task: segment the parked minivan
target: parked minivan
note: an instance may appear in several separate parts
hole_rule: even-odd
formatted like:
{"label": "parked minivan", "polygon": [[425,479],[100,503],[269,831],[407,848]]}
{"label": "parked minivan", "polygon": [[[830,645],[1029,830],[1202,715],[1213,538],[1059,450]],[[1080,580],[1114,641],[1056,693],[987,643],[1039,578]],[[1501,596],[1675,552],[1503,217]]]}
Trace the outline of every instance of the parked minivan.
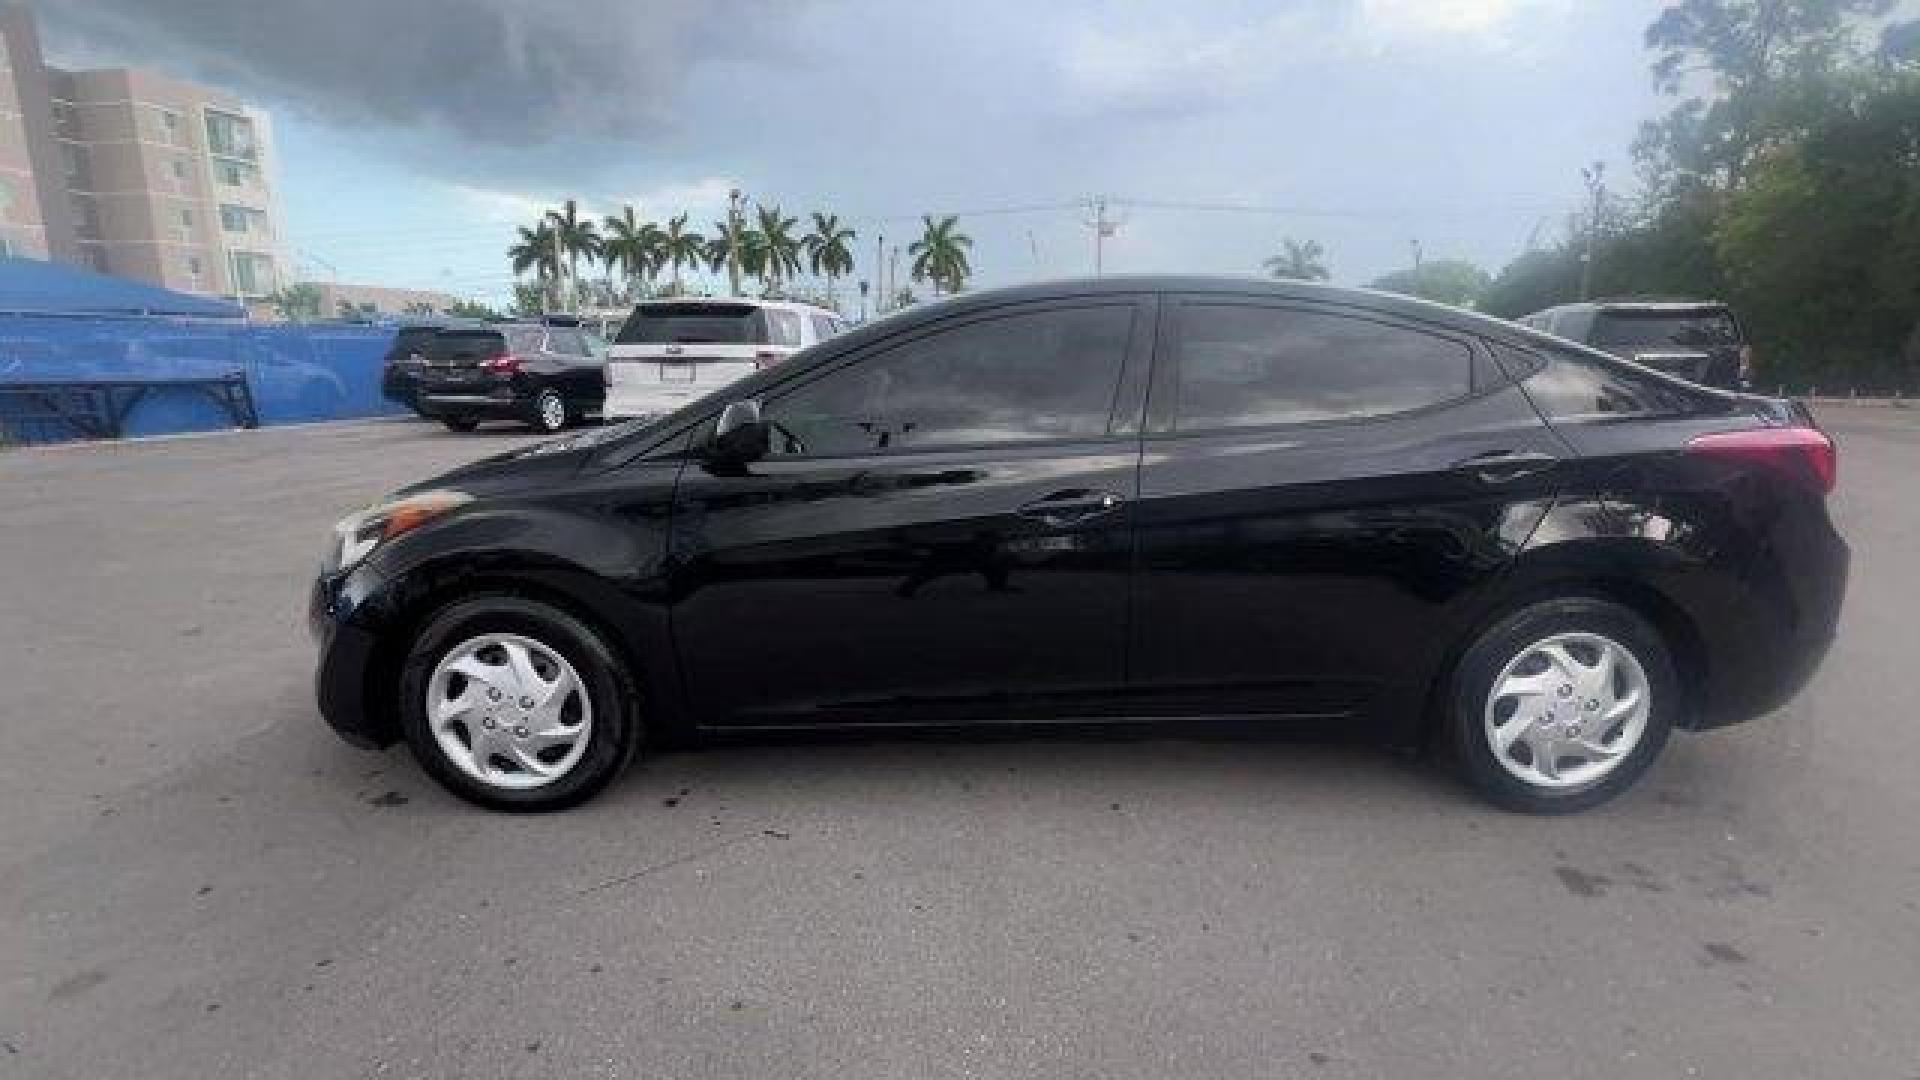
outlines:
{"label": "parked minivan", "polygon": [[807,304],[746,298],[683,298],[642,302],[636,307],[614,339],[606,367],[604,416],[608,421],[666,413],[762,368],[771,367],[798,350],[819,343],[847,329],[843,319],[834,312]]}

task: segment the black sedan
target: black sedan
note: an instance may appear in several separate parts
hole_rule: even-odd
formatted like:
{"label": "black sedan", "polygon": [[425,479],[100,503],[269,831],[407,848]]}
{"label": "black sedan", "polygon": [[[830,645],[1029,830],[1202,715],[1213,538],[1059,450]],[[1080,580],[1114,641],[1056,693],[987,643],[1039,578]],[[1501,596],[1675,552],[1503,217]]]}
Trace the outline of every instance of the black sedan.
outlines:
{"label": "black sedan", "polygon": [[1440,748],[1497,804],[1534,812],[1576,811],[1616,796],[1647,769],[1674,728],[1705,729],[1761,715],[1794,694],[1827,651],[1850,558],[1828,515],[1836,450],[1796,404],[1701,388],[1511,324],[1409,300],[1299,284],[1192,278],[1106,279],[980,293],[896,315],[819,345],[670,415],[494,457],[407,490],[342,522],[312,597],[321,713],[349,741],[375,747],[405,739],[428,771],[461,797],[502,810],[552,809],[578,803],[610,782],[648,739],[762,731],[1076,723],[1332,723],[1400,744]]}

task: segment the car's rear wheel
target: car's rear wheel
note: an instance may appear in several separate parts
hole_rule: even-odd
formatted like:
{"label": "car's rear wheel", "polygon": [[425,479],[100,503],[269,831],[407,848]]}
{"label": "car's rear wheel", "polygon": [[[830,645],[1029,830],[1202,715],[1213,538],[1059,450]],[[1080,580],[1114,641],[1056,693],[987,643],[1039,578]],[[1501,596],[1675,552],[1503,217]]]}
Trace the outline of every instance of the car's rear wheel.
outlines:
{"label": "car's rear wheel", "polygon": [[402,729],[414,754],[433,778],[461,798],[498,811],[545,811],[563,809],[589,799],[628,766],[639,745],[638,692],[624,664],[593,629],[559,609],[520,596],[482,596],[450,605],[429,620],[417,635],[403,667],[400,681]]}
{"label": "car's rear wheel", "polygon": [[442,417],[441,420],[445,427],[454,432],[471,432],[477,427],[478,421],[470,417]]}
{"label": "car's rear wheel", "polygon": [[534,400],[532,424],[538,430],[549,433],[559,432],[565,428],[569,421],[569,411],[564,398],[554,389],[548,388],[541,391]]}
{"label": "car's rear wheel", "polygon": [[1447,727],[1452,750],[1469,781],[1490,800],[1508,809],[1536,813],[1571,813],[1604,803],[1635,783],[1664,747],[1681,703],[1671,656],[1658,631],[1630,609],[1598,598],[1566,597],[1535,603],[1507,616],[1481,634],[1462,656],[1453,676]]}

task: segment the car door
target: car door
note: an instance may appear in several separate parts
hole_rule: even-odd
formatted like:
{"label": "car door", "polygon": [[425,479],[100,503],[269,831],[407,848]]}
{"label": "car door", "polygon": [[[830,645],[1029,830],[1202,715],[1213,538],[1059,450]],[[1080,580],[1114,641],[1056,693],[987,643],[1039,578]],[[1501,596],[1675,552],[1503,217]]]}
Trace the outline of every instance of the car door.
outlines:
{"label": "car door", "polygon": [[1136,515],[1140,551],[1129,662],[1141,711],[1253,713],[1345,717],[1389,695],[1428,666],[1462,600],[1504,566],[1546,510],[1564,447],[1473,336],[1366,310],[1233,297],[1189,296],[1167,303],[1153,384]]}
{"label": "car door", "polygon": [[689,461],[677,488],[672,543],[676,569],[672,625],[688,697],[700,722],[711,725],[934,723],[1060,718],[1106,712],[1122,692],[1131,552],[1130,502],[1137,482],[1140,413],[1155,309],[1149,298],[1118,296],[1089,301],[1018,305],[954,318],[883,341],[776,388],[762,400],[774,447],[768,456],[737,471]]}

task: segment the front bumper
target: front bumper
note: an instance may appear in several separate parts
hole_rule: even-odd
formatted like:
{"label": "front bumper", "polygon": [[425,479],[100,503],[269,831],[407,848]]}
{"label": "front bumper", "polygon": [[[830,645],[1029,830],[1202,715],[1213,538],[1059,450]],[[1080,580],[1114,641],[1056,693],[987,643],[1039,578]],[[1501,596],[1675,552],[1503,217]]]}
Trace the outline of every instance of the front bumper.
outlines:
{"label": "front bumper", "polygon": [[361,609],[372,583],[356,574],[320,574],[311,586],[308,610],[308,626],[318,648],[315,672],[316,702],[323,718],[341,738],[353,745],[368,749],[379,749],[398,741],[399,734],[390,711],[368,697],[373,690],[377,637],[365,624]]}

